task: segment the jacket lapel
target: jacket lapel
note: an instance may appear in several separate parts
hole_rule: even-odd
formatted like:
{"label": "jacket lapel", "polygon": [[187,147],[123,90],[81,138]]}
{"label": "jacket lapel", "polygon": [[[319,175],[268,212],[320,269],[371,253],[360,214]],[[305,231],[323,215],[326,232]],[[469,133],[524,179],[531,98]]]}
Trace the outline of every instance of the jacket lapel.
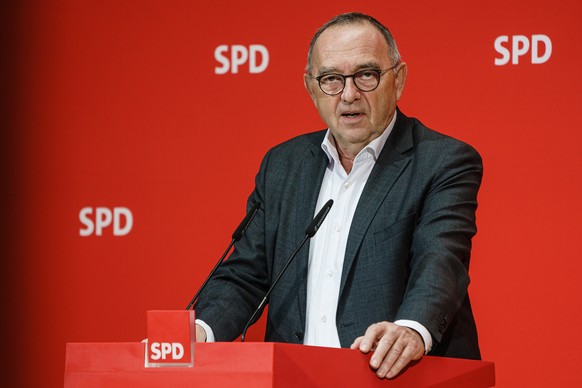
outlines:
{"label": "jacket lapel", "polygon": [[350,229],[343,266],[340,288],[340,301],[349,274],[360,246],[374,216],[397,180],[411,160],[411,154],[406,151],[413,149],[412,128],[412,121],[399,111],[394,128],[383,149],[368,179],[361,196],[354,215]]}

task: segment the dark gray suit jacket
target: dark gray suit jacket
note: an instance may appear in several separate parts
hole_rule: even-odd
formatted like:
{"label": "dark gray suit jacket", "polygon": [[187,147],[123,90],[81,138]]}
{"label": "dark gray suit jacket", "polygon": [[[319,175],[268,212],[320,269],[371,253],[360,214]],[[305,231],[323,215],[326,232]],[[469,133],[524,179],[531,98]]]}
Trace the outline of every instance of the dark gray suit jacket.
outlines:
{"label": "dark gray suit jacket", "polygon": [[[349,234],[342,274],[336,322],[342,347],[347,347],[374,322],[408,319],[422,323],[431,334],[434,342],[431,355],[467,358],[480,358],[476,329],[467,292],[471,239],[476,232],[475,213],[482,174],[481,159],[477,152],[466,144],[428,129],[418,121],[398,112],[396,123],[373,169],[357,206]],[[305,236],[305,229],[313,217],[321,183],[328,160],[321,147],[325,130],[300,136],[271,149],[262,162],[249,203],[260,202],[261,208],[246,234],[236,245],[232,255],[214,275],[196,307],[197,317],[208,323],[219,341],[235,340],[287,260]],[[309,248],[304,246],[270,296],[265,341],[302,343],[305,326],[307,266]]]}

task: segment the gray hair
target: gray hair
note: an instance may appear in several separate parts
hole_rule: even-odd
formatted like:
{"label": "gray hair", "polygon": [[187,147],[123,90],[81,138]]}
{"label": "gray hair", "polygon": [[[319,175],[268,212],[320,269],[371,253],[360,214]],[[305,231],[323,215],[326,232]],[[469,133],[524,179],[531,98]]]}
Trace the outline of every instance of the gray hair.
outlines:
{"label": "gray hair", "polygon": [[389,30],[376,19],[363,13],[352,12],[338,15],[327,22],[317,30],[311,41],[308,52],[306,70],[307,75],[311,72],[312,57],[314,45],[321,34],[330,27],[335,26],[365,23],[369,23],[377,29],[378,29],[385,39],[388,45],[389,51],[389,55],[393,66],[400,62],[401,58],[395,41]]}

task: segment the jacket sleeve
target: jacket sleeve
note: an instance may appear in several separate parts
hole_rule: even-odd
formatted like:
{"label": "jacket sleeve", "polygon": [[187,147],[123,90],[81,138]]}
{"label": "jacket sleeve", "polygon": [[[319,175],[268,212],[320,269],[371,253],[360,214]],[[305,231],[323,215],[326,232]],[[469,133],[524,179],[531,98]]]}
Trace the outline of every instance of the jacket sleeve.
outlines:
{"label": "jacket sleeve", "polygon": [[424,325],[438,344],[444,333],[466,298],[469,281],[468,273],[472,238],[476,232],[476,221],[477,195],[482,177],[482,162],[480,156],[473,148],[461,142],[448,138],[442,141],[444,147],[432,147],[430,151],[421,149],[417,152],[425,152],[425,168],[430,178],[422,206],[419,210],[416,226],[413,233],[410,256],[410,273],[403,301],[397,313],[397,319],[408,319],[417,321]]}
{"label": "jacket sleeve", "polygon": [[248,199],[247,211],[255,201],[261,205],[253,221],[249,226],[244,235],[235,245],[232,253],[217,270],[205,289],[201,294],[195,306],[196,317],[202,320],[212,328],[216,341],[231,341],[236,339],[241,333],[245,325],[255,310],[259,305],[268,288],[268,273],[265,243],[265,210],[263,204],[263,190],[266,171],[270,154],[266,154],[256,178],[256,187]]}

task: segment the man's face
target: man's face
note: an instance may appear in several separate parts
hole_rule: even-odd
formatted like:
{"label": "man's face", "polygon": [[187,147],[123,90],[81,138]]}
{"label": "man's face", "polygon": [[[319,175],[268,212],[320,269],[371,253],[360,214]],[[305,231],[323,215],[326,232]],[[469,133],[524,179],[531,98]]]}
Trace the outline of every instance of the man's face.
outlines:
{"label": "man's face", "polygon": [[356,88],[351,77],[346,80],[344,90],[338,95],[330,96],[322,92],[315,77],[331,73],[349,75],[364,69],[386,70],[393,66],[390,59],[388,45],[382,34],[374,27],[366,22],[352,25],[333,26],[327,29],[320,35],[313,48],[311,70],[312,79],[308,74],[304,78],[305,86],[322,118],[330,129],[339,147],[344,151],[355,155],[369,143],[380,135],[388,125],[394,114],[397,102],[403,91],[406,75],[406,64],[401,63],[394,70],[390,70],[382,74],[378,88],[369,92],[363,92]]}

